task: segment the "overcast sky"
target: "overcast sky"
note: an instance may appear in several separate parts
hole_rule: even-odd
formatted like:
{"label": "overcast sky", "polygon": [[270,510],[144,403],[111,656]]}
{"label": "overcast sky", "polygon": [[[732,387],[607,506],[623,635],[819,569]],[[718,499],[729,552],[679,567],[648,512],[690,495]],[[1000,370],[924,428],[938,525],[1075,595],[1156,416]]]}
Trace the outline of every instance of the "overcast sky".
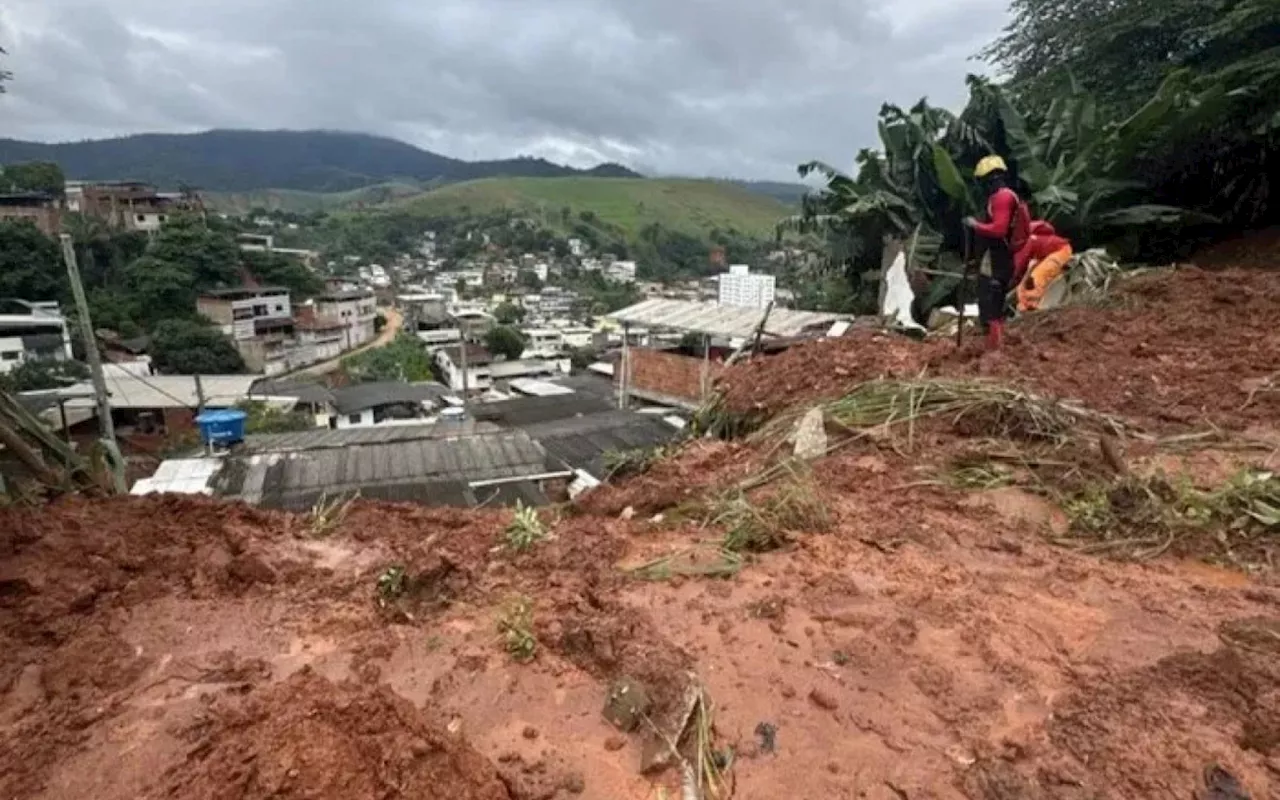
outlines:
{"label": "overcast sky", "polygon": [[858,148],[875,144],[875,115],[884,100],[907,105],[926,94],[936,104],[954,106],[964,101],[964,75],[985,67],[968,59],[1004,26],[1007,0],[4,0],[0,8],[0,46],[10,52],[3,64],[16,76],[0,102],[0,136],[53,142],[151,131],[184,132],[213,128],[328,128],[386,134],[453,157],[472,159],[531,154],[581,166],[612,159],[652,173],[791,179],[797,162],[817,157],[848,168]]}

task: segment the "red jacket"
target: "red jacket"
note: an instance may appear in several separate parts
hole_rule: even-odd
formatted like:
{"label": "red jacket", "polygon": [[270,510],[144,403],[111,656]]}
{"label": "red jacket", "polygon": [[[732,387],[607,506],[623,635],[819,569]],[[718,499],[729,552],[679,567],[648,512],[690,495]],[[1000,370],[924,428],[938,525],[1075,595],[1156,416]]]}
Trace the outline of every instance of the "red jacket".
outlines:
{"label": "red jacket", "polygon": [[1027,206],[1011,188],[1000,187],[988,199],[988,212],[989,222],[978,222],[973,228],[981,237],[997,240],[1006,244],[1010,252],[1016,255],[1024,248],[1030,235],[1031,217]]}
{"label": "red jacket", "polygon": [[1022,249],[1015,253],[1015,274],[1020,277],[1033,261],[1039,261],[1057,252],[1071,247],[1070,241],[1059,235],[1049,221],[1037,220],[1030,224],[1030,235]]}

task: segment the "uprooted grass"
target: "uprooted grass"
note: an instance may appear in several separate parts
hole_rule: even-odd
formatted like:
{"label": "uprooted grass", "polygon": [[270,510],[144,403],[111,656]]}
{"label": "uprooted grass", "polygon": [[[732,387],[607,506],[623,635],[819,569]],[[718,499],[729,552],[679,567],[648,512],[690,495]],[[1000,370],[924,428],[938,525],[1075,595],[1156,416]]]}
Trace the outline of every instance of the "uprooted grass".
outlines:
{"label": "uprooted grass", "polygon": [[[753,418],[748,440],[760,444],[772,442],[778,447],[787,440],[799,419],[812,408],[821,408],[829,432],[845,433],[826,449],[828,453],[847,444],[871,437],[904,434],[907,451],[914,449],[922,422],[937,419],[948,420],[956,432],[970,438],[988,438],[1060,445],[1079,438],[1087,431],[1121,432],[1124,427],[1118,419],[1063,401],[1047,398],[1003,384],[981,380],[931,379],[920,378],[911,380],[883,379],[864,382],[840,398],[810,406],[799,406],[758,425]],[[716,420],[715,415],[724,413],[723,406],[712,403],[701,412],[713,420],[705,424],[712,430],[733,429],[737,435],[746,423],[742,419]]]}
{"label": "uprooted grass", "polygon": [[748,494],[748,490],[741,486],[730,489],[711,499],[707,505],[707,524],[725,529],[722,549],[731,553],[758,553],[776,549],[786,543],[788,532],[823,532],[830,527],[830,515],[810,472],[800,465],[787,463],[785,475],[761,499],[753,500]]}
{"label": "uprooted grass", "polygon": [[1072,495],[1061,498],[1061,505],[1072,520],[1071,537],[1058,541],[1091,552],[1107,552],[1139,559],[1155,558],[1169,551],[1240,567],[1273,566],[1274,550],[1280,543],[1280,475],[1248,469],[1221,486],[1211,490],[1198,489],[1185,480],[1172,481],[1161,475],[1142,477],[1130,475],[1109,483],[1094,484]]}

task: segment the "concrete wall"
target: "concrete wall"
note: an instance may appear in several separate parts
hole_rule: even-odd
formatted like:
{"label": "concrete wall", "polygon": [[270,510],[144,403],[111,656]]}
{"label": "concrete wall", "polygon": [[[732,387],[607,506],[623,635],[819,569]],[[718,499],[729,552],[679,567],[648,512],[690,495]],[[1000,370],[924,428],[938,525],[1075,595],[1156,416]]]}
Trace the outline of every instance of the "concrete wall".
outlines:
{"label": "concrete wall", "polygon": [[711,385],[724,369],[720,364],[671,352],[666,352],[636,347],[629,350],[630,368],[629,389],[634,396],[655,401],[677,401],[689,405],[700,405],[711,390]]}

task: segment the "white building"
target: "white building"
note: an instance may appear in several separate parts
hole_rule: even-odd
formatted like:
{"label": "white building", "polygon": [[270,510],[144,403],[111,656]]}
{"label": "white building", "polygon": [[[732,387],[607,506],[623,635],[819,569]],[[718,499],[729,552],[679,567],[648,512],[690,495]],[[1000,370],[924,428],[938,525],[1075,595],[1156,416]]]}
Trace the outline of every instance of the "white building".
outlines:
{"label": "white building", "polygon": [[522,358],[552,357],[560,354],[563,348],[563,339],[561,330],[546,328],[531,328],[522,331],[527,341],[526,348],[523,354]]}
{"label": "white building", "polygon": [[605,275],[612,280],[622,283],[634,283],[636,280],[636,270],[637,266],[635,261],[612,261],[605,270]]}
{"label": "white building", "polygon": [[581,257],[585,255],[587,251],[586,245],[580,238],[570,238],[567,243],[571,254],[575,257]]}
{"label": "white building", "polygon": [[493,358],[486,348],[468,344],[440,348],[435,352],[434,359],[448,388],[455,392],[462,392],[464,388],[464,375],[462,367],[462,346],[466,347],[466,360],[467,364],[465,386],[466,392],[475,392],[486,391],[492,387],[492,370]]}
{"label": "white building", "polygon": [[230,289],[207,290],[197,298],[197,312],[216,324],[222,332],[237,341],[252,339],[256,336],[291,324],[293,312],[289,290],[282,287],[242,287]]}
{"label": "white building", "polygon": [[5,310],[19,313],[0,313],[0,374],[6,374],[27,361],[50,360],[68,360],[72,358],[71,340],[66,320],[60,313],[56,302],[44,303],[26,303],[22,301],[9,301]]}
{"label": "white building", "polygon": [[730,265],[728,273],[719,275],[719,293],[718,297],[720,305],[764,309],[774,300],[776,293],[776,276],[761,274],[750,274],[748,265]]}
{"label": "white building", "polygon": [[344,350],[360,346],[375,339],[375,321],[377,314],[376,301],[372,292],[358,290],[346,292],[330,293],[315,297],[316,316],[337,320],[345,326],[344,342]]}

